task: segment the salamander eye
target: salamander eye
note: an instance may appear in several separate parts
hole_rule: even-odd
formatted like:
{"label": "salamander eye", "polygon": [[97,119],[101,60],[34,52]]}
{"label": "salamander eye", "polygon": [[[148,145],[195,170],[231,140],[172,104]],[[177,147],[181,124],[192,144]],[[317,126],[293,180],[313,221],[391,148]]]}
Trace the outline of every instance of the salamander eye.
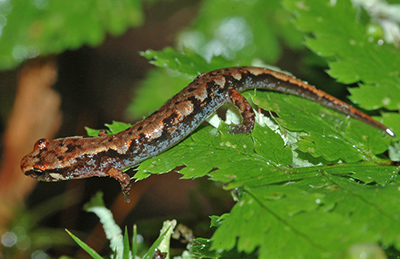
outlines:
{"label": "salamander eye", "polygon": [[46,148],[50,141],[46,139],[42,138],[43,139],[39,139],[34,145],[34,150],[41,150],[45,148]]}

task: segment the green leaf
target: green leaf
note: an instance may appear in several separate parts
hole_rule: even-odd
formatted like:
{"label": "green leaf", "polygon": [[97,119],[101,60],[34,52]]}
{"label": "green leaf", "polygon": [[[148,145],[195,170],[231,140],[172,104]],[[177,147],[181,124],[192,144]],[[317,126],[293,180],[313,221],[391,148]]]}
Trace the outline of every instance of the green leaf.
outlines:
{"label": "green leaf", "polygon": [[192,251],[191,251],[193,254],[198,256],[202,258],[221,258],[216,256],[218,255],[216,251],[211,250],[211,242],[209,239],[201,238],[196,238],[193,243],[192,246]]}
{"label": "green leaf", "polygon": [[196,76],[206,71],[210,71],[216,69],[228,66],[236,66],[240,64],[237,62],[228,62],[225,58],[219,57],[215,57],[209,62],[202,57],[198,54],[190,52],[179,52],[169,47],[168,47],[161,51],[148,50],[140,54],[151,61],[151,63],[159,67],[168,68],[192,76]]}
{"label": "green leaf", "polygon": [[[175,220],[168,220],[163,222],[163,225],[160,231],[160,235],[163,235],[164,237],[161,241],[159,245],[158,244],[158,249],[162,252],[167,253],[168,256],[170,253],[170,240],[174,230],[177,224],[177,221]],[[165,233],[165,235],[162,234]]]}
{"label": "green leaf", "polygon": [[116,259],[117,258],[122,258],[122,254],[124,250],[122,230],[120,228],[115,222],[112,215],[111,211],[106,208],[103,201],[103,194],[99,191],[86,205],[85,203],[84,209],[88,212],[92,212],[96,214],[99,218],[102,225],[107,238],[110,242],[110,247],[112,251],[116,251],[117,255]]}
{"label": "green leaf", "polygon": [[102,130],[98,129],[94,129],[87,127],[85,127],[85,129],[87,133],[87,135],[93,137],[97,137]]}
{"label": "green leaf", "polygon": [[97,252],[87,245],[77,237],[71,233],[71,232],[66,229],[65,231],[72,237],[77,244],[89,254],[92,258],[97,259],[103,259]]}
{"label": "green leaf", "polygon": [[369,258],[382,258],[380,259],[389,258],[396,258],[394,257],[390,257],[390,255],[385,254],[385,253],[381,247],[377,244],[371,243],[361,243],[359,244],[355,244],[349,247],[346,252],[344,258],[354,258],[354,259],[362,257]]}
{"label": "green leaf", "polygon": [[110,135],[111,134],[115,134],[127,129],[132,126],[132,124],[121,122],[113,121],[112,124],[105,124],[105,126],[109,128]]}
{"label": "green leaf", "polygon": [[257,252],[256,252],[249,254],[243,253],[245,252],[240,253],[234,249],[233,249],[229,251],[220,251],[219,253],[216,251],[212,250],[212,244],[211,240],[202,238],[196,238],[193,243],[191,253],[192,251],[192,254],[201,258],[208,258],[229,259],[235,258],[248,259],[246,258],[251,259],[257,258]]}
{"label": "green leaf", "polygon": [[373,243],[379,243],[384,246],[393,245],[398,249],[400,248],[399,224],[400,214],[396,207],[397,200],[392,198],[399,195],[399,184],[390,184],[386,186],[374,186],[359,184],[348,178],[323,173],[318,177],[316,177],[281,185],[270,185],[247,188],[242,200],[236,204],[229,215],[224,220],[212,238],[213,244],[213,249],[230,250],[236,245],[238,250],[248,253],[258,248],[260,258],[291,258],[300,255],[313,258],[332,257],[336,258],[352,244],[368,242]]}
{"label": "green leaf", "polygon": [[153,258],[153,256],[156,250],[161,243],[165,238],[170,238],[171,232],[173,229],[173,227],[171,225],[166,228],[163,228],[163,230],[160,234],[159,236],[149,249],[146,254],[141,258],[145,259],[149,259]]}
{"label": "green leaf", "polygon": [[388,150],[389,156],[390,157],[392,161],[396,161],[396,162],[400,161],[400,142],[395,143],[392,147],[391,145]]}
{"label": "green leaf", "polygon": [[[334,1],[304,0],[300,1],[294,0],[284,0],[284,6],[296,14],[295,25],[303,31],[312,33],[313,37],[307,38],[306,43],[308,47],[316,53],[330,60],[328,73],[339,81],[347,84],[359,82],[359,87],[350,89],[352,101],[362,107],[369,110],[381,108],[400,110],[400,76],[398,72],[398,65],[400,61],[400,53],[392,44],[378,44],[368,33],[368,28],[357,19],[357,14],[350,1]],[[400,121],[392,126],[395,131],[400,131]]]}
{"label": "green leaf", "polygon": [[228,214],[224,214],[220,216],[210,216],[211,221],[210,226],[213,227],[219,227],[226,216],[230,215]]}
{"label": "green leaf", "polygon": [[[112,124],[105,124],[106,128],[107,126],[109,130],[105,131],[109,134],[115,134],[127,129],[132,126],[132,124],[121,122],[113,121]],[[86,133],[87,131],[88,136],[95,137],[99,136],[99,133],[103,130],[99,129],[92,129],[88,127],[85,127]]]}
{"label": "green leaf", "polygon": [[132,245],[132,249],[131,254],[132,252],[132,256],[134,259],[136,255],[137,257],[138,251],[138,242],[137,231],[137,227],[135,223],[133,226],[133,230]]}
{"label": "green leaf", "polygon": [[124,259],[129,259],[130,257],[129,258],[130,249],[128,233],[127,227],[125,227],[124,236],[124,241],[122,257]]}
{"label": "green leaf", "polygon": [[0,69],[12,68],[24,60],[36,57],[40,55],[47,55],[61,52],[70,49],[75,49],[85,44],[92,46],[97,45],[103,41],[106,33],[114,35],[118,35],[124,32],[127,28],[137,26],[141,24],[143,19],[143,15],[140,9],[141,1],[135,0],[121,0],[117,1],[107,0],[88,0],[84,1],[74,0],[68,1],[1,1],[0,6]]}
{"label": "green leaf", "polygon": [[301,151],[309,153],[315,157],[323,156],[325,160],[332,161],[342,159],[348,162],[355,162],[361,160],[379,160],[375,155],[380,154],[387,150],[390,139],[382,132],[370,126],[355,119],[351,118],[315,103],[295,96],[281,96],[283,94],[258,91],[257,96],[253,98],[254,102],[258,104],[262,109],[275,111],[279,117],[276,119],[281,126],[291,131],[303,131],[307,132],[296,144]]}

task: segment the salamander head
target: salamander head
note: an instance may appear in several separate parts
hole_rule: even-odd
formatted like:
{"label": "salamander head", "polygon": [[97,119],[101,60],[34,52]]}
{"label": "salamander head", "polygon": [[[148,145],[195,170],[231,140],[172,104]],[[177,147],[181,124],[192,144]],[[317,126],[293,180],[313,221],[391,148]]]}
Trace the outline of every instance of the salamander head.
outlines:
{"label": "salamander head", "polygon": [[[75,166],[77,160],[73,153],[70,150],[71,146],[66,145],[65,140],[67,139],[58,139],[50,141],[46,139],[39,139],[34,145],[33,151],[22,159],[21,164],[21,168],[24,174],[41,181],[53,182],[70,179],[74,170],[70,170]],[[69,138],[67,143],[74,143],[74,139]],[[81,138],[77,136],[76,141],[79,141]]]}

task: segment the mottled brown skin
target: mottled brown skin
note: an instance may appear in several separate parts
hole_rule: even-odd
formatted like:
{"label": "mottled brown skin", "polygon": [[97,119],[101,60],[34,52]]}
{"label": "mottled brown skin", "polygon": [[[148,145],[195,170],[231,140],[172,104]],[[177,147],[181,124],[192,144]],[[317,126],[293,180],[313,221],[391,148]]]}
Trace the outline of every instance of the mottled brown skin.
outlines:
{"label": "mottled brown skin", "polygon": [[255,88],[277,91],[298,96],[318,102],[328,107],[360,120],[381,130],[394,138],[394,133],[385,126],[365,114],[334,97],[304,82],[286,74],[263,68],[253,67],[236,67],[216,70],[211,72],[202,74],[180,92],[147,118],[126,130],[114,135],[107,135],[103,132],[97,137],[73,137],[57,139],[51,141],[44,139],[38,140],[34,146],[33,152],[24,157],[21,162],[22,171],[27,175],[42,181],[55,181],[86,178],[94,176],[104,177],[109,176],[118,179],[127,200],[131,186],[129,176],[120,170],[136,165],[146,159],[163,152],[183,139],[202,123],[205,119],[220,107],[227,102],[237,107],[242,117],[242,124],[234,126],[230,132],[235,133],[250,133],[254,126],[255,120],[255,114],[249,103],[239,92]]}

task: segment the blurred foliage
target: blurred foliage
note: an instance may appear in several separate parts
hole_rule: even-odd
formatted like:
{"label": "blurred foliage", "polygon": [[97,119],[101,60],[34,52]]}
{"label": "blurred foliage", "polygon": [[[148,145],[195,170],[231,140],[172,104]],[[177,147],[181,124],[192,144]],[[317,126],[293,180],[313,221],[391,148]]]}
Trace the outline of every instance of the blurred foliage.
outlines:
{"label": "blurred foliage", "polygon": [[221,56],[228,60],[249,63],[256,57],[268,63],[273,63],[278,60],[282,51],[282,47],[280,43],[280,39],[284,39],[285,43],[295,49],[301,48],[302,34],[295,30],[293,26],[290,22],[290,13],[282,9],[280,1],[269,1],[269,2],[257,0],[242,1],[222,0],[218,1],[208,0],[204,0],[199,14],[190,28],[182,33],[178,38],[179,45],[194,50],[209,62],[213,56]]}
{"label": "blurred foliage", "polygon": [[0,257],[4,256],[4,258],[25,258],[39,256],[47,256],[45,250],[49,247],[55,248],[60,247],[72,246],[73,244],[72,240],[68,238],[63,229],[46,227],[41,226],[41,224],[60,211],[67,209],[71,206],[75,205],[76,200],[72,199],[65,200],[65,196],[74,197],[65,192],[64,194],[47,199],[32,209],[29,209],[22,207],[16,212],[13,219],[10,223],[8,232],[4,233],[1,233],[0,253]]}
{"label": "blurred foliage", "polygon": [[69,49],[75,49],[80,47],[85,44],[91,46],[95,46],[101,43],[107,33],[114,35],[119,35],[130,27],[134,27],[140,25],[143,20],[143,15],[141,9],[141,0],[121,0],[117,1],[109,0],[87,0],[83,1],[77,0],[62,1],[44,0],[31,0],[27,1],[11,0],[0,1],[0,69],[10,69],[26,59],[34,58],[40,55],[56,54]]}

